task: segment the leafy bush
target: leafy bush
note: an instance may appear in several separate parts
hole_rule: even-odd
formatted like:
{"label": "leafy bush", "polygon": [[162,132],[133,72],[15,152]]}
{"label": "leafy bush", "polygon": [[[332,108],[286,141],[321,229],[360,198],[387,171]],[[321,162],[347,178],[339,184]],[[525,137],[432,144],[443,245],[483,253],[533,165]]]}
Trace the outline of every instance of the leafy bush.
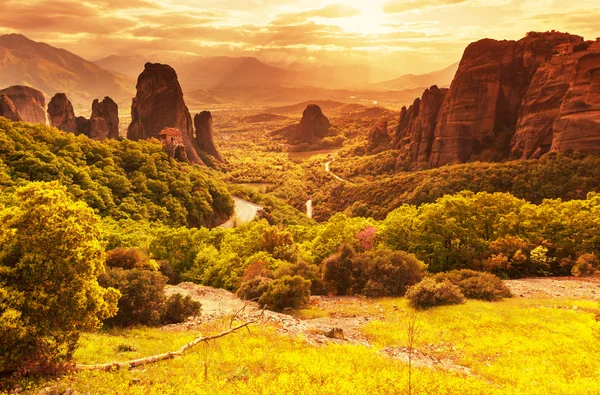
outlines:
{"label": "leafy bush", "polygon": [[106,273],[99,277],[99,283],[105,287],[112,287],[118,290],[122,295],[118,302],[118,313],[104,322],[108,325],[117,326],[129,326],[138,324],[151,326],[160,324],[165,308],[165,300],[164,289],[167,278],[160,273],[155,271],[136,269],[127,270],[120,268],[109,268]]}
{"label": "leafy bush", "polygon": [[445,280],[441,282],[438,282],[431,278],[427,278],[422,281],[408,290],[406,296],[411,306],[417,309],[426,309],[437,306],[448,305],[462,304],[465,300],[464,296],[460,289],[449,281]]}
{"label": "leafy bush", "polygon": [[310,264],[302,260],[294,264],[287,262],[278,267],[274,274],[274,278],[280,278],[286,276],[300,276],[307,280],[311,280],[311,295],[322,295],[326,294],[326,289],[322,279],[322,275],[320,269],[317,265]]}
{"label": "leafy bush", "polygon": [[481,272],[465,269],[443,273],[439,273],[431,277],[438,282],[449,281],[460,289],[466,298],[493,301],[502,300],[500,299],[511,297],[511,292],[500,278],[490,273]]}
{"label": "leafy bush", "polygon": [[286,276],[270,282],[266,291],[259,299],[259,305],[275,311],[281,311],[287,308],[299,309],[308,304],[310,296],[310,290],[311,284],[309,280],[306,280],[299,276]]}
{"label": "leafy bush", "polygon": [[102,320],[115,314],[119,295],[116,290],[99,286],[96,277],[104,271],[104,252],[98,227],[98,217],[83,203],[75,203],[68,197],[65,188],[54,183],[32,183],[16,191],[18,205],[7,210],[0,206],[0,371],[12,371],[33,363],[44,365],[53,365],[70,359],[76,347],[80,331],[94,329],[101,325]]}
{"label": "leafy bush", "polygon": [[358,254],[349,246],[345,245],[341,248],[339,253],[333,255],[324,261],[322,266],[323,274],[323,279],[328,288],[339,295],[356,294],[360,293],[370,296],[401,296],[405,294],[408,287],[421,281],[424,272],[427,266],[413,255],[402,251],[381,250]]}
{"label": "leafy bush", "polygon": [[198,315],[201,310],[201,303],[193,300],[189,295],[184,296],[179,293],[171,295],[167,298],[163,317],[162,318],[162,323],[169,324],[174,324],[184,322],[189,317]]}
{"label": "leafy bush", "polygon": [[156,262],[151,261],[147,255],[143,253],[140,249],[135,247],[125,248],[119,247],[107,252],[106,257],[106,263],[107,267],[127,269],[141,269],[154,270],[159,268]]}
{"label": "leafy bush", "polygon": [[241,298],[247,300],[259,300],[268,289],[270,284],[273,280],[270,278],[258,276],[250,279],[242,283],[237,291],[237,295]]}
{"label": "leafy bush", "polygon": [[572,274],[577,277],[581,277],[594,275],[600,273],[600,263],[598,259],[595,254],[586,253],[579,256],[576,261],[572,269]]}

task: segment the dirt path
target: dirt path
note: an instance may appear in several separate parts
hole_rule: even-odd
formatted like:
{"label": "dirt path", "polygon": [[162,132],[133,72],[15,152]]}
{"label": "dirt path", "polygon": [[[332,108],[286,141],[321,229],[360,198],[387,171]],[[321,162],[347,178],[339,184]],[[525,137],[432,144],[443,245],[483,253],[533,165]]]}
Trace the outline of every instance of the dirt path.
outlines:
{"label": "dirt path", "polygon": [[564,298],[587,299],[597,300],[600,299],[600,277],[589,277],[585,278],[567,277],[552,277],[548,278],[532,278],[504,281],[514,295],[518,297],[531,298]]}
{"label": "dirt path", "polygon": [[[243,301],[229,291],[188,283],[182,283],[176,286],[168,286],[166,291],[167,295],[178,293],[188,295],[193,299],[202,303],[202,314],[198,317],[182,324],[170,325],[164,328],[169,330],[192,329],[200,324],[220,321],[237,313],[240,319],[248,319],[259,314],[264,314],[264,321],[273,325],[279,333],[295,337],[300,336],[304,337],[308,343],[315,345],[322,345],[330,343],[345,344],[356,344],[368,347],[373,347],[366,337],[361,333],[360,328],[368,322],[384,318],[366,313],[362,315],[341,313],[338,315],[306,319],[301,319],[287,314],[261,310],[256,303]],[[450,361],[444,361],[415,349],[412,354],[412,362],[414,366],[448,370],[472,376],[468,368],[454,364]],[[314,306],[330,309],[342,302],[346,304],[353,301],[360,305],[360,297],[337,297],[313,296],[310,303]],[[409,354],[407,348],[384,348],[381,353],[391,358],[408,362]]]}

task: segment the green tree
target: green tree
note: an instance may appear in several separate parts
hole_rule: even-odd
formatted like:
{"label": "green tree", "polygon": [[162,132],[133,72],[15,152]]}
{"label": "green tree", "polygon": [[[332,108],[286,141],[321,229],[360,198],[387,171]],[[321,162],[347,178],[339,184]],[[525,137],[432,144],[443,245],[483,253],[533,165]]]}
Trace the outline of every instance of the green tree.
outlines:
{"label": "green tree", "polygon": [[35,362],[44,365],[59,363],[70,359],[76,347],[80,331],[99,327],[103,319],[113,316],[117,310],[118,291],[110,288],[106,289],[98,285],[97,278],[104,270],[104,251],[98,226],[98,218],[84,203],[74,202],[67,196],[66,189],[56,182],[48,183],[32,183],[18,190],[19,206],[2,210],[0,214],[0,313],[0,336],[2,343],[0,350],[0,370],[13,370]]}

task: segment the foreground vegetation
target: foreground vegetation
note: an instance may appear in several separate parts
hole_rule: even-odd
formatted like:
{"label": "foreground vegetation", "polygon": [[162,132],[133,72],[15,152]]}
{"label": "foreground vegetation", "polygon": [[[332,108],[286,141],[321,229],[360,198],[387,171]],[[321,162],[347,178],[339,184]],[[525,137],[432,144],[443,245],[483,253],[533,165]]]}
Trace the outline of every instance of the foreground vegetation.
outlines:
{"label": "foreground vegetation", "polygon": [[[365,314],[380,318],[364,326],[362,331],[375,346],[371,349],[358,345],[330,345],[319,347],[309,345],[302,339],[279,334],[269,326],[252,327],[251,332],[221,339],[191,351],[183,357],[138,369],[109,372],[84,372],[56,378],[32,377],[15,381],[25,389],[33,392],[37,389],[56,386],[61,392],[69,388],[83,393],[170,394],[247,393],[268,394],[291,393],[320,394],[366,394],[408,394],[408,365],[402,361],[396,361],[377,351],[385,347],[402,347],[407,345],[405,322],[411,311],[404,299],[387,298],[373,301],[350,299],[341,306],[347,314]],[[470,368],[473,377],[449,371],[425,368],[413,368],[411,382],[414,394],[541,394],[556,393],[565,394],[600,393],[600,366],[597,358],[593,358],[600,350],[600,344],[594,334],[597,327],[593,312],[597,305],[591,302],[569,300],[513,299],[491,304],[483,302],[470,301],[464,305],[427,310],[417,316],[418,334],[415,339],[415,348],[428,354]],[[75,357],[79,363],[95,363],[136,358],[177,348],[199,334],[220,331],[218,323],[188,331],[176,331],[156,329],[140,329],[115,330],[85,335]],[[313,306],[309,314],[340,314],[339,308],[323,311]]]}

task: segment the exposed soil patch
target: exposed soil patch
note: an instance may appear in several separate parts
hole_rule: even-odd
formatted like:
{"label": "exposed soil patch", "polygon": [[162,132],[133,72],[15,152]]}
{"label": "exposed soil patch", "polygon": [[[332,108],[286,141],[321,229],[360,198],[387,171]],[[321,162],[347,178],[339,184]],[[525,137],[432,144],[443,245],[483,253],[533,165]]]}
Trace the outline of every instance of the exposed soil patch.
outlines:
{"label": "exposed soil patch", "polygon": [[549,278],[532,278],[513,280],[506,280],[505,282],[515,297],[534,298],[564,298],[587,299],[597,300],[600,299],[600,277],[589,277],[585,278],[567,277],[551,277]]}

